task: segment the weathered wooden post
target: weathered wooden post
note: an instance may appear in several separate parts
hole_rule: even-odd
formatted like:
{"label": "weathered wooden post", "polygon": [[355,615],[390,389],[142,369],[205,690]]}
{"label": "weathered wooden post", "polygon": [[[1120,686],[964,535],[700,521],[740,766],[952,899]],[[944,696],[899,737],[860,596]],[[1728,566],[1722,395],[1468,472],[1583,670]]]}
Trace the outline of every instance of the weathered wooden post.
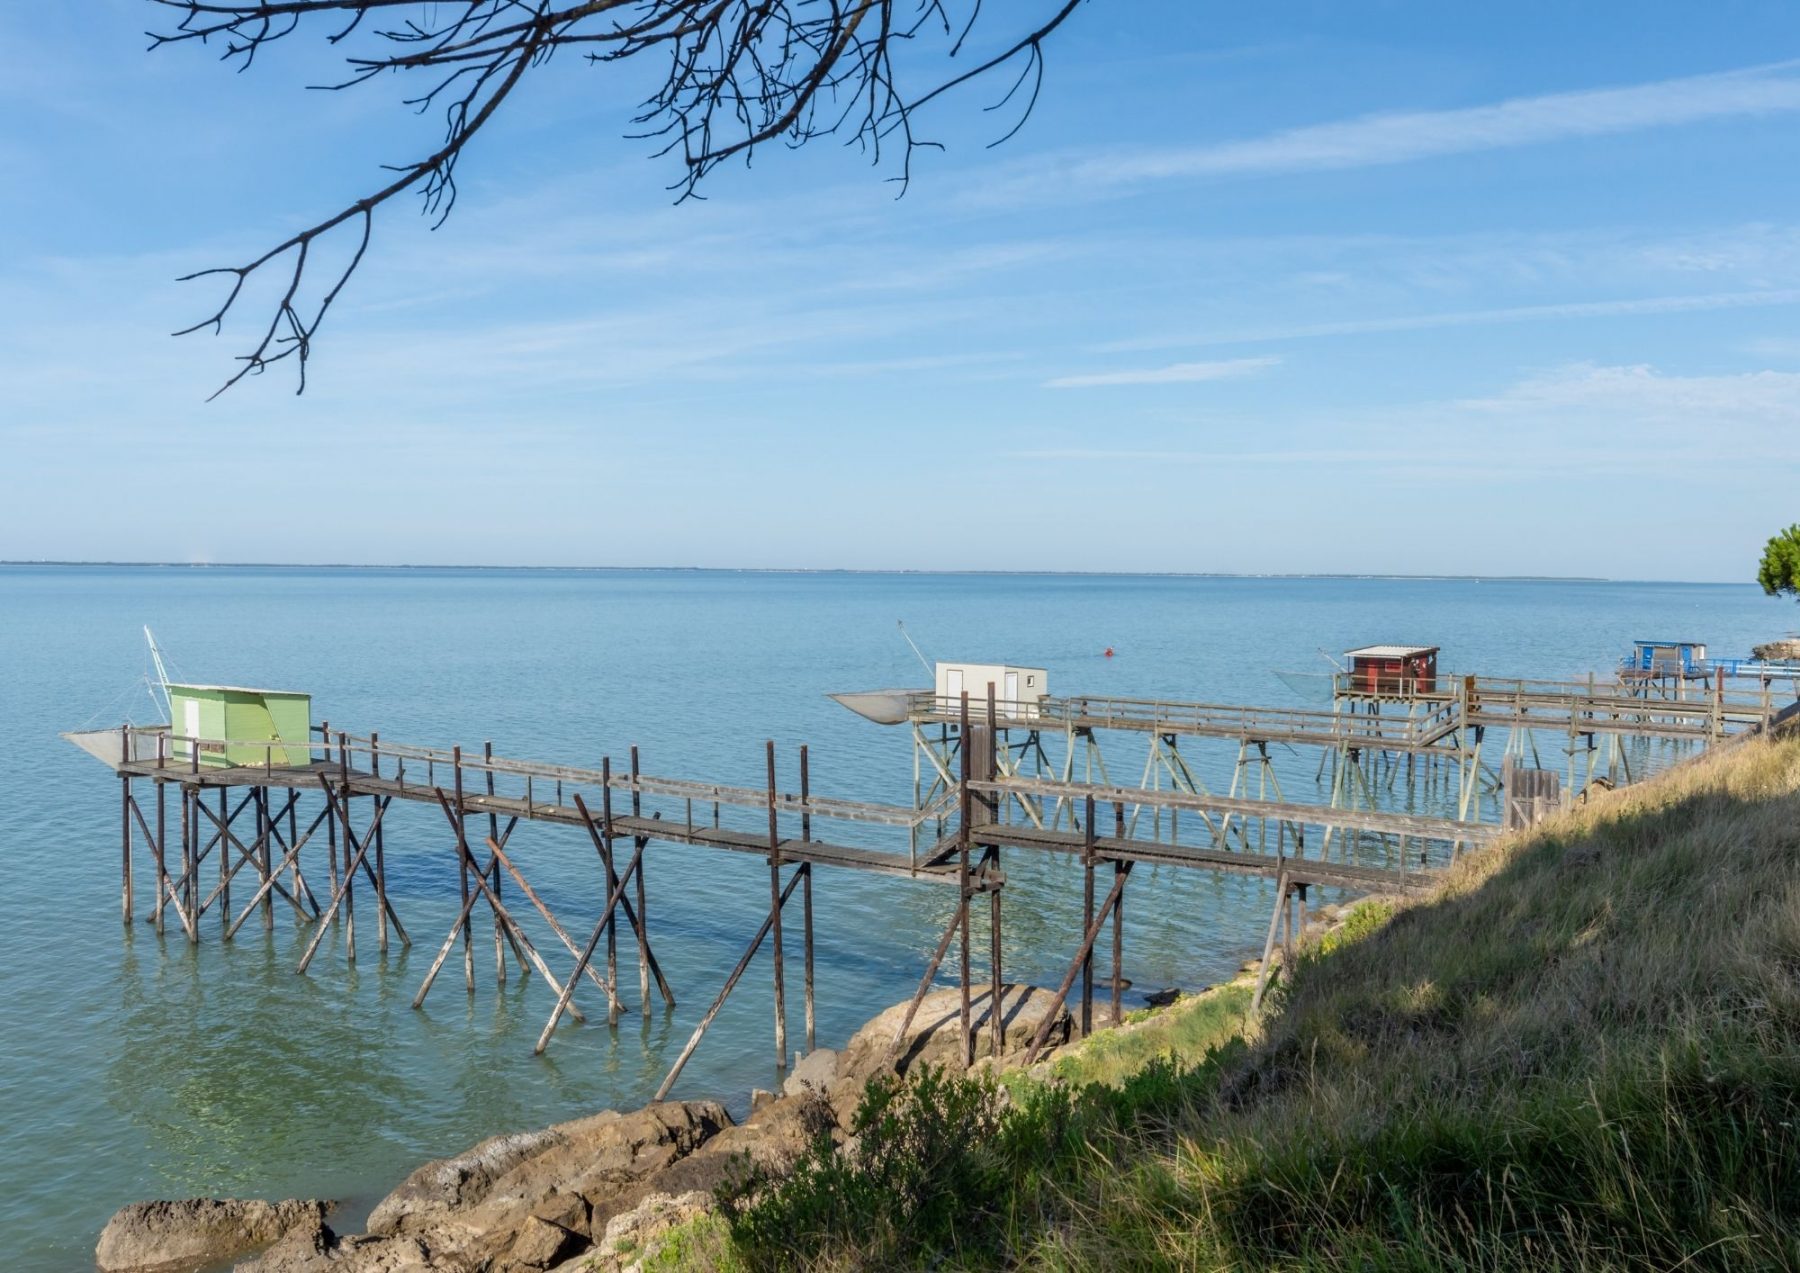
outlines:
{"label": "weathered wooden post", "polygon": [[973,752],[970,736],[968,695],[966,689],[960,696],[958,873],[958,924],[960,931],[960,1020],[963,1063],[965,1069],[973,1064],[974,1042],[971,1028],[969,903],[970,899],[970,840],[973,804],[969,787]]}
{"label": "weathered wooden post", "polygon": [[132,837],[131,823],[132,807],[131,776],[127,773],[121,773],[121,819],[122,913],[124,925],[130,926],[133,918]]}
{"label": "weathered wooden post", "polygon": [[[804,862],[800,868],[802,879],[803,942],[803,980],[806,1050],[809,1055],[815,1048],[814,952],[812,882],[812,862]],[[809,755],[807,746],[802,743],[799,754],[802,840],[809,842],[811,838]],[[646,1009],[648,1005],[647,981],[644,992]]]}
{"label": "weathered wooden post", "polygon": [[459,875],[463,918],[460,926],[466,989],[471,997],[475,989],[472,947],[472,927],[469,917],[470,901],[469,854],[466,841],[466,809],[461,746],[457,745],[452,748],[454,809],[459,856]]}
{"label": "weathered wooden post", "polygon": [[341,912],[344,919],[347,963],[354,964],[356,959],[354,913],[354,873],[357,865],[353,855],[355,844],[352,823],[352,803],[349,773],[349,751],[347,734],[341,731],[338,736],[339,754],[339,770],[343,825],[343,867]]}
{"label": "weathered wooden post", "polygon": [[781,918],[782,896],[780,873],[781,860],[777,804],[775,746],[772,739],[766,742],[768,835],[771,899],[775,1045],[778,1071],[787,1067],[782,930]]}
{"label": "weathered wooden post", "polygon": [[[1095,879],[1096,802],[1091,794],[1085,798],[1082,857],[1084,882],[1083,887],[1083,916],[1082,931],[1084,935],[1092,930],[1094,925]],[[1082,990],[1080,1017],[1080,1027],[1083,1038],[1092,1033],[1093,963],[1091,943],[1083,957],[1081,974]]]}

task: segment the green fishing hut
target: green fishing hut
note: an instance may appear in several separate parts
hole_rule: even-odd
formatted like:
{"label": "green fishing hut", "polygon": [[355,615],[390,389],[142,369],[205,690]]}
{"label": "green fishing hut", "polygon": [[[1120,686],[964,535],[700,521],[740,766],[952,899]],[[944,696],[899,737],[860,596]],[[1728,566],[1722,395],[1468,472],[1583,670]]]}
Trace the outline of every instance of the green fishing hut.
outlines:
{"label": "green fishing hut", "polygon": [[171,715],[171,758],[192,763],[194,741],[198,742],[200,765],[215,767],[250,766],[300,766],[310,761],[310,695],[306,693],[227,686],[169,684],[167,688]]}

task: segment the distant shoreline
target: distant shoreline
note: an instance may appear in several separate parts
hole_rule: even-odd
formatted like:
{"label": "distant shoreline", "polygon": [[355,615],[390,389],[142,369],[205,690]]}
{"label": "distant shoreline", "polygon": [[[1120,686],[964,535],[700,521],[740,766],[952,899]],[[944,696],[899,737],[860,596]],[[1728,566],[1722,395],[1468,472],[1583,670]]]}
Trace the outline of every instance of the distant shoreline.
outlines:
{"label": "distant shoreline", "polygon": [[89,568],[315,570],[374,571],[445,571],[615,573],[673,572],[739,574],[831,574],[885,576],[942,576],[1221,579],[1418,581],[1517,583],[1673,583],[1717,586],[1735,581],[1624,579],[1594,576],[1373,573],[1054,570],[853,568],[849,567],[753,567],[666,565],[504,565],[459,563],[225,562],[43,560],[0,560],[0,567]]}

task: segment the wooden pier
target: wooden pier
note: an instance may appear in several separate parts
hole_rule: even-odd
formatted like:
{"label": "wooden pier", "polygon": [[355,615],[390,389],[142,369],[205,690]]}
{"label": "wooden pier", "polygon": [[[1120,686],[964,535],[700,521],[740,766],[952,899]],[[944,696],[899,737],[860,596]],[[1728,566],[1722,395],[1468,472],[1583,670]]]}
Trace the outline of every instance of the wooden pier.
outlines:
{"label": "wooden pier", "polygon": [[[960,938],[954,973],[963,990],[964,1060],[971,1060],[970,987],[1001,984],[1002,853],[1063,855],[1083,865],[1083,919],[1058,1003],[1079,992],[1073,1009],[1082,1030],[1094,1027],[1094,948],[1106,923],[1112,924],[1111,1019],[1122,1011],[1123,909],[1133,868],[1148,865],[1257,876],[1277,884],[1264,955],[1302,931],[1309,889],[1323,887],[1362,893],[1425,888],[1455,856],[1498,835],[1498,823],[1377,808],[1372,801],[1291,802],[1275,787],[1214,796],[1190,778],[1169,788],[1074,780],[1072,758],[1062,773],[1027,773],[1013,733],[1065,730],[1072,741],[1106,728],[1149,734],[1159,752],[1184,735],[1228,740],[1267,770],[1269,744],[1306,744],[1346,755],[1451,753],[1467,770],[1488,727],[1644,730],[1703,743],[1765,726],[1771,704],[1717,694],[1709,702],[1646,702],[1603,689],[1465,680],[1450,696],[1395,713],[1262,709],[1110,698],[1048,699],[1009,717],[996,702],[918,700],[912,725],[940,727],[944,746],[932,748],[935,783],[909,807],[819,795],[811,789],[808,748],[799,748],[793,789],[780,788],[774,744],[765,744],[766,784],[751,788],[645,774],[635,748],[624,766],[578,767],[496,756],[493,751],[404,745],[315,726],[307,745],[211,740],[128,726],[70,737],[111,763],[120,780],[122,911],[128,924],[140,916],[140,870],[152,897],[141,918],[162,933],[171,913],[188,942],[200,942],[204,917],[215,913],[225,941],[254,916],[270,928],[278,906],[313,931],[295,970],[305,974],[335,927],[351,962],[372,926],[377,949],[413,942],[387,886],[394,804],[426,806],[446,870],[454,867],[461,905],[413,999],[421,1007],[458,950],[466,992],[476,990],[475,917],[491,922],[495,978],[540,976],[555,1001],[534,1046],[542,1053],[564,1018],[626,1011],[620,961],[636,962],[639,1010],[676,1000],[651,938],[653,845],[684,845],[761,858],[769,869],[769,908],[658,1091],[665,1096],[762,948],[771,950],[776,1064],[788,1064],[784,931],[797,892],[805,1049],[815,1046],[813,872],[817,866],[956,890],[957,908],[919,982],[915,1010]],[[509,843],[523,822],[566,828],[603,883],[604,906],[574,924],[554,911]],[[973,914],[987,898],[986,978],[975,976]],[[1359,860],[1349,846],[1368,835],[1390,848],[1379,865]],[[262,747],[262,765],[209,761]],[[1202,842],[1182,839],[1181,817]]]}

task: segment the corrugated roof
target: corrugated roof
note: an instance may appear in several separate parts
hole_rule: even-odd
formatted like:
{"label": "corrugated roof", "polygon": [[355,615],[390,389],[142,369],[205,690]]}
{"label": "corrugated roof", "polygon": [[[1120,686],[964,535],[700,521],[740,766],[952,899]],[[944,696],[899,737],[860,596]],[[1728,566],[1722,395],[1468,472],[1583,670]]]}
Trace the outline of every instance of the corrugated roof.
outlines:
{"label": "corrugated roof", "polygon": [[1438,652],[1438,647],[1399,645],[1372,645],[1344,652],[1346,657],[1397,658],[1401,658]]}
{"label": "corrugated roof", "polygon": [[183,683],[170,682],[166,688],[173,690],[189,690],[299,697],[310,697],[309,692],[211,684]]}

